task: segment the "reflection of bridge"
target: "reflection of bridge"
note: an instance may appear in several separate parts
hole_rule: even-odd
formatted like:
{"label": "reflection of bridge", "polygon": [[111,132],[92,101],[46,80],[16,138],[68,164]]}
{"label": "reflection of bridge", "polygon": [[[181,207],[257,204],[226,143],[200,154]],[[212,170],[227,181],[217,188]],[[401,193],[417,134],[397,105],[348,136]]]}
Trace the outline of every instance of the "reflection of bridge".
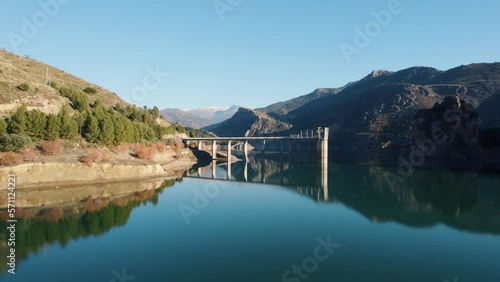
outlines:
{"label": "reflection of bridge", "polygon": [[[247,158],[245,161],[233,163],[234,169],[232,172],[231,162],[218,165],[214,160],[210,166],[200,167],[198,169],[189,171],[185,177],[190,178],[224,181],[271,184],[292,188],[301,194],[310,196],[319,201],[328,201],[328,163],[321,163],[319,166],[315,165],[311,165],[310,169],[306,171],[302,169],[297,170],[293,165],[294,164],[272,161],[267,164],[265,159],[261,162],[253,160],[250,163]],[[220,169],[226,169],[225,175],[221,175]]]}
{"label": "reflection of bridge", "polygon": [[307,140],[309,152],[312,148],[311,144],[316,143],[317,158],[318,162],[325,163],[323,162],[328,162],[328,142],[329,128],[325,127],[325,128],[318,127],[315,132],[313,131],[302,131],[298,134],[291,135],[287,137],[208,137],[182,138],[185,143],[193,141],[198,143],[198,150],[202,150],[204,142],[211,143],[212,158],[217,160],[217,146],[223,144],[227,144],[227,159],[231,161],[233,146],[242,145],[245,159],[248,159],[248,145],[250,141],[258,142],[262,142],[262,152],[264,152],[266,141],[280,141],[280,148],[279,152],[283,153],[285,150],[285,143],[288,143],[288,153],[291,154],[294,141],[298,144],[298,149],[300,152],[300,143]]}

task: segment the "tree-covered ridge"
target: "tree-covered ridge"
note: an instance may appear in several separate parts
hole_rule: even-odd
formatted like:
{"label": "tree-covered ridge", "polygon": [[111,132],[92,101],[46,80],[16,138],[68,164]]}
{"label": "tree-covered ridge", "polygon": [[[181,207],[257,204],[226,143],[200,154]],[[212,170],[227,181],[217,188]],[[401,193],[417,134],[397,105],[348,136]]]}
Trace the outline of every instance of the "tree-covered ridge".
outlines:
{"label": "tree-covered ridge", "polygon": [[161,126],[157,121],[160,117],[158,108],[148,109],[147,107],[141,108],[130,106],[123,107],[119,104],[106,109],[99,100],[89,105],[87,94],[79,90],[64,88],[59,89],[61,95],[68,98],[75,113],[71,115],[69,107],[63,106],[57,115],[44,113],[38,110],[28,110],[26,106],[22,106],[11,116],[5,119],[0,119],[0,134],[3,138],[0,145],[4,151],[12,151],[12,140],[22,143],[22,139],[28,137],[35,140],[75,139],[81,137],[92,143],[107,145],[112,145],[122,143],[132,143],[161,140],[164,134],[186,133],[185,128],[180,125]]}

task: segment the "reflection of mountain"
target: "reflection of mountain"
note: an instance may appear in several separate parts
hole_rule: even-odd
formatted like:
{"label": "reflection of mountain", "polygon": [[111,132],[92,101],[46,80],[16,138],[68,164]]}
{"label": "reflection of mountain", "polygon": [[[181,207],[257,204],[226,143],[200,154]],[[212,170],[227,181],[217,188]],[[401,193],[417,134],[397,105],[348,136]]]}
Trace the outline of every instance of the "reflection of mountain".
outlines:
{"label": "reflection of mountain", "polygon": [[499,177],[477,174],[461,173],[441,171],[417,170],[409,177],[393,187],[388,184],[387,178],[388,172],[397,173],[391,169],[385,169],[377,167],[339,166],[335,172],[330,172],[329,176],[331,185],[329,190],[330,196],[361,213],[374,222],[393,221],[410,226],[419,227],[433,226],[441,223],[464,231],[500,234],[500,211],[498,207],[500,203],[500,192],[497,188]]}
{"label": "reflection of mountain", "polygon": [[[340,202],[362,214],[374,223],[388,222],[392,221],[412,227],[427,227],[442,224],[461,230],[471,232],[500,234],[500,176],[492,175],[450,172],[446,171],[415,170],[412,175],[396,185],[390,186],[387,177],[389,173],[397,174],[397,170],[375,166],[341,165],[330,164],[328,172],[328,191],[323,191],[320,166],[314,164],[286,163],[265,159],[267,160],[250,160],[247,166],[247,182],[265,183],[285,186],[303,195],[319,201],[326,199],[331,202]],[[244,181],[244,162],[232,163],[232,169],[231,180],[236,181]],[[218,168],[226,172],[227,166],[223,165]],[[211,173],[203,173],[203,177],[211,177]],[[224,175],[218,174],[219,178]]]}
{"label": "reflection of mountain", "polygon": [[[125,225],[127,222],[133,209],[145,203],[150,203],[157,204],[159,195],[166,187],[174,185],[175,180],[160,182],[162,186],[155,190],[146,190],[117,198],[97,199],[89,199],[82,203],[72,206],[55,207],[44,209],[31,209],[21,210],[16,214],[25,216],[25,218],[18,219],[16,234],[16,255],[18,263],[27,257],[31,253],[35,252],[47,245],[58,243],[62,246],[66,246],[70,240],[92,236],[98,236],[107,233],[113,228]],[[0,269],[0,273],[4,272],[6,265],[5,256],[1,256],[0,261],[1,265]],[[0,228],[5,231],[8,223],[0,220]],[[7,245],[0,245],[0,253],[6,253]],[[0,214],[3,219],[6,215],[5,210],[1,210]],[[5,238],[0,238],[0,242],[6,242]],[[3,231],[0,236],[6,236]]]}

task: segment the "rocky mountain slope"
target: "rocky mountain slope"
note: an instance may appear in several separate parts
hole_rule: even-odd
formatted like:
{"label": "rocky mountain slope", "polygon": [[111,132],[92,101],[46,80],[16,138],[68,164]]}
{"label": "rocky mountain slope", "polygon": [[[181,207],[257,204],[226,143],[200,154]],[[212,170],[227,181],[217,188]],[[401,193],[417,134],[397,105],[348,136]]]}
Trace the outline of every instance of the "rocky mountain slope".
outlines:
{"label": "rocky mountain slope", "polygon": [[[87,88],[92,93],[88,93],[89,102],[92,103],[98,98],[105,107],[113,106],[119,104],[123,107],[129,105],[114,93],[108,90],[74,76],[54,67],[32,59],[15,55],[6,51],[0,50],[0,116],[4,117],[13,113],[16,109],[22,105],[26,105],[29,109],[38,109],[46,113],[56,114],[63,105],[69,105],[69,100],[59,94],[58,88],[62,87],[83,90]],[[51,85],[47,85],[46,80],[47,67],[50,77]],[[23,84],[27,85],[29,89],[22,90],[20,86]]]}
{"label": "rocky mountain slope", "polygon": [[[347,150],[375,151],[385,147],[404,145],[411,142],[413,116],[418,110],[430,108],[435,104],[442,102],[446,96],[456,96],[479,109],[480,118],[484,119],[483,124],[495,125],[493,120],[494,116],[491,109],[482,109],[488,101],[497,102],[500,94],[500,63],[492,64],[477,64],[459,67],[443,72],[430,68],[419,67],[411,68],[393,73],[389,72],[373,73],[334,96],[329,96],[317,99],[288,114],[289,118],[295,129],[303,129],[318,126],[328,126],[332,128],[332,141]],[[481,116],[482,112],[490,111],[490,115]]]}
{"label": "rocky mountain slope", "polygon": [[255,109],[258,111],[266,113],[274,117],[278,118],[282,117],[286,115],[290,112],[295,110],[312,101],[316,99],[321,98],[326,96],[338,94],[344,88],[319,88],[309,94],[285,101],[276,103],[263,108]]}
{"label": "rocky mountain slope", "polygon": [[206,127],[205,129],[210,131],[219,136],[263,136],[272,133],[278,133],[286,131],[290,129],[291,125],[274,119],[264,113],[244,108],[240,108],[236,114],[231,118],[221,123],[211,126]]}
{"label": "rocky mountain slope", "polygon": [[[441,103],[446,96],[456,96],[473,106],[479,115],[480,129],[495,127],[500,127],[500,115],[498,111],[500,104],[500,63],[485,63],[460,66],[446,71],[426,67],[414,67],[395,72],[380,70],[374,71],[357,82],[350,83],[343,88],[319,89],[310,94],[287,101],[274,104],[257,110],[267,113],[273,119],[286,122],[290,130],[286,133],[322,126],[328,126],[332,129],[330,139],[335,149],[349,151],[379,151],[386,148],[396,148],[409,145],[412,141],[412,128],[413,118],[418,110],[431,108],[437,103]],[[238,116],[239,122],[231,119],[227,122],[233,124],[233,134],[248,131],[250,119],[244,122]],[[266,128],[266,134],[273,134],[272,128]],[[255,129],[251,134],[264,134]],[[283,134],[282,127],[277,131]],[[217,131],[217,125],[211,129]]]}

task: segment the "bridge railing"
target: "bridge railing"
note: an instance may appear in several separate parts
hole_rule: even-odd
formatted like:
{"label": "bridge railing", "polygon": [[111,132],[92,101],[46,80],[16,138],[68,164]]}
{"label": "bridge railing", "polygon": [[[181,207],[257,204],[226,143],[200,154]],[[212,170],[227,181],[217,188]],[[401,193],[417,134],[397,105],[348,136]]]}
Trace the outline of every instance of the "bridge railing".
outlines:
{"label": "bridge railing", "polygon": [[314,138],[324,140],[328,140],[329,131],[329,127],[317,127],[316,129],[306,130],[300,130],[300,132],[291,134],[290,135],[291,138]]}

